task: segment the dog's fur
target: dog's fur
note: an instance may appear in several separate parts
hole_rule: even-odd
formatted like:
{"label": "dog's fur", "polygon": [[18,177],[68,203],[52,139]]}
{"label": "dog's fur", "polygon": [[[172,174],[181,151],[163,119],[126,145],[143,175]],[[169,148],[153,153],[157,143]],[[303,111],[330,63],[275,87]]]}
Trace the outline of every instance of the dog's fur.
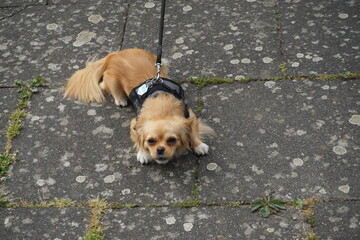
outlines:
{"label": "dog's fur", "polygon": [[[139,162],[143,164],[153,160],[161,164],[166,163],[175,156],[182,153],[188,149],[192,149],[196,154],[203,155],[208,153],[209,146],[202,142],[203,137],[208,136],[213,134],[213,130],[194,115],[193,111],[189,109],[189,118],[185,118],[184,113],[185,107],[182,101],[170,94],[160,93],[155,97],[146,99],[137,118],[132,119],[130,128],[131,138],[135,144],[137,151],[137,158]],[[65,89],[65,96],[69,98],[78,100],[89,103],[92,102],[101,102],[105,101],[105,97],[104,93],[108,93],[112,95],[117,106],[126,106],[129,94],[134,88],[149,79],[153,78],[156,74],[156,69],[154,65],[156,60],[156,56],[144,50],[138,49],[128,49],[119,52],[111,53],[105,57],[95,62],[88,62],[86,67],[74,73],[69,80]],[[160,76],[164,78],[168,78],[165,67],[161,66]]]}

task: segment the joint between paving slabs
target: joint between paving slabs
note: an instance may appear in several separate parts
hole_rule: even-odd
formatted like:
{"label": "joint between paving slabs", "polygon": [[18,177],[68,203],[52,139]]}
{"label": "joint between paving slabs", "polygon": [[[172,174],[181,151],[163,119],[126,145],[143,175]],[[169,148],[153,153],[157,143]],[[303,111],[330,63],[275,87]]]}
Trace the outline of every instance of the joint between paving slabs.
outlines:
{"label": "joint between paving slabs", "polygon": [[34,93],[38,92],[38,88],[44,85],[44,80],[39,76],[37,76],[27,84],[25,84],[21,81],[16,81],[17,90],[20,95],[16,108],[9,116],[9,122],[5,134],[6,142],[4,152],[0,153],[0,181],[2,181],[2,177],[5,176],[10,165],[14,163],[16,159],[16,153],[12,153],[12,143],[14,138],[20,134],[22,127],[21,121],[26,115],[26,109],[29,101]]}
{"label": "joint between paving slabs", "polygon": [[283,79],[288,79],[287,70],[285,59],[285,57],[283,43],[283,38],[281,20],[280,22],[281,17],[280,10],[278,5],[278,1],[275,2],[274,16],[276,24],[276,31],[278,35],[278,46],[280,58],[280,69],[282,76]]}
{"label": "joint between paving slabs", "polygon": [[[181,83],[187,83],[192,84],[196,86],[201,89],[208,85],[213,85],[239,83],[260,82],[273,81],[296,80],[336,80],[334,79],[341,80],[345,80],[360,79],[360,73],[355,73],[347,72],[335,74],[323,74],[303,76],[287,76],[287,67],[285,63],[280,64],[280,69],[282,73],[283,77],[277,77],[261,79],[253,78],[247,78],[247,77],[239,79],[235,79],[223,78],[218,77],[209,75],[204,75],[197,77],[190,77],[184,81],[175,81]],[[196,103],[199,104],[199,99]],[[200,109],[202,109],[201,106],[200,104]]]}
{"label": "joint between paving slabs", "polygon": [[7,16],[0,18],[0,21],[11,18],[18,14],[27,8],[27,6],[23,7],[24,6],[12,6],[10,7],[1,7],[0,9],[5,9],[18,7],[22,7],[22,8],[15,12]]}
{"label": "joint between paving slabs", "polygon": [[316,204],[317,203],[321,200],[318,199],[308,199],[303,201],[303,206],[301,206],[300,210],[303,215],[305,219],[305,222],[310,226],[310,230],[309,231],[305,233],[306,237],[305,240],[317,240],[319,239],[316,233],[315,232],[316,221],[314,217],[314,208]]}
{"label": "joint between paving slabs", "polygon": [[130,12],[130,8],[131,4],[129,3],[128,2],[126,7],[125,14],[125,18],[124,23],[121,34],[120,35],[120,44],[119,49],[122,50],[125,38],[126,31],[129,15]]}

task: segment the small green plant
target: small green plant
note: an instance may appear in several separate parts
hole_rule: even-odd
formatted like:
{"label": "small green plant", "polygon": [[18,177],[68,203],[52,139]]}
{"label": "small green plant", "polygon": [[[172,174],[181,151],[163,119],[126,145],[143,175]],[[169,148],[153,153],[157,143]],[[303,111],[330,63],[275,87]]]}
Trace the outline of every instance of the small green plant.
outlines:
{"label": "small green plant", "polygon": [[353,73],[349,72],[345,72],[345,73],[340,74],[340,76],[346,79],[350,79],[359,78],[360,76],[360,74]]}
{"label": "small green plant", "polygon": [[252,205],[251,212],[260,211],[262,217],[266,218],[270,216],[271,214],[275,214],[280,211],[283,210],[287,210],[287,207],[285,207],[286,202],[276,199],[272,199],[272,195],[270,194],[266,196],[265,196],[260,199],[256,200]]}
{"label": "small green plant", "polygon": [[185,201],[181,203],[176,203],[172,206],[174,207],[187,208],[199,206],[203,203],[199,200],[195,199],[196,200],[191,200]]}
{"label": "small green plant", "polygon": [[284,79],[285,78],[286,80],[287,76],[287,68],[286,63],[281,63],[280,65],[280,69],[282,73]]}
{"label": "small green plant", "polygon": [[290,203],[290,204],[297,208],[303,208],[305,204],[305,201],[300,199],[296,200],[295,200],[291,202]]}
{"label": "small green plant", "polygon": [[196,77],[192,77],[188,78],[188,81],[193,84],[195,84],[200,88],[201,88],[208,84],[212,84],[229,83],[233,83],[234,81],[235,80],[222,78],[213,77],[210,75],[206,75],[204,76]]}
{"label": "small green plant", "polygon": [[197,101],[196,110],[197,112],[201,112],[203,108],[204,104],[205,103],[201,100],[199,100]]}
{"label": "small green plant", "polygon": [[24,84],[21,80],[17,80],[15,83],[17,87],[17,92],[20,93],[20,99],[18,103],[15,111],[10,115],[9,124],[5,132],[6,136],[5,152],[0,155],[0,176],[5,175],[10,164],[14,162],[15,158],[15,154],[11,154],[12,141],[20,132],[22,128],[21,120],[27,115],[25,109],[27,106],[28,100],[31,98],[32,94],[38,91],[37,87],[43,86],[45,80],[39,76],[38,76],[33,79],[27,84]]}
{"label": "small green plant", "polygon": [[7,202],[7,198],[5,197],[1,197],[0,195],[0,207],[6,207]]}
{"label": "small green plant", "polygon": [[103,229],[101,225],[101,218],[102,214],[108,206],[109,205],[105,202],[101,200],[97,199],[93,200],[91,200],[88,205],[92,208],[92,214],[89,225],[89,229],[87,233],[84,238],[86,240],[103,240],[104,238]]}
{"label": "small green plant", "polygon": [[11,154],[3,153],[1,154],[0,155],[0,177],[1,177],[6,174],[7,171],[9,167],[15,160],[15,156]]}

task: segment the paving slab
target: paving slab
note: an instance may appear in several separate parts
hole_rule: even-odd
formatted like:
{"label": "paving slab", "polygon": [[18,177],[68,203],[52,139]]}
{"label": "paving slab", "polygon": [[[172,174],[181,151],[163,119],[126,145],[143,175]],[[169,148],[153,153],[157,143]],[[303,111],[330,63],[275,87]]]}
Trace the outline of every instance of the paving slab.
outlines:
{"label": "paving slab", "polygon": [[[107,3],[115,3],[119,1],[115,0],[47,0],[50,2],[47,4],[51,5],[56,4],[56,5],[65,4],[90,4]],[[125,3],[129,1],[130,0],[124,0],[121,2]]]}
{"label": "paving slab", "polygon": [[[279,65],[280,64],[274,10],[275,1],[229,1],[225,2],[220,0],[210,1],[205,5],[199,1],[186,2],[178,0],[167,3],[163,44],[163,54],[164,62],[168,64],[170,74],[174,79],[183,80],[189,77],[205,75],[215,75],[219,77],[224,77],[240,79],[244,77],[261,78],[267,78],[281,76]],[[146,49],[156,53],[158,37],[158,29],[160,14],[160,1],[135,1],[131,3],[123,48],[137,47]]]}
{"label": "paving slab", "polygon": [[359,225],[360,216],[359,209],[360,205],[360,201],[349,201],[345,202],[329,202],[319,203],[315,205],[314,212],[314,217],[316,221],[315,227],[314,229],[319,239],[337,240],[344,239],[355,240],[360,238],[360,223]]}
{"label": "paving slab", "polygon": [[[13,142],[13,149],[18,151],[17,160],[10,169],[8,179],[4,182],[3,190],[10,201],[22,199],[26,201],[40,201],[39,196],[44,200],[56,198],[68,198],[75,201],[86,201],[93,198],[99,197],[108,201],[143,204],[152,203],[169,203],[180,202],[192,199],[192,192],[195,181],[194,171],[197,157],[192,152],[166,165],[151,164],[142,166],[136,159],[136,154],[130,139],[129,128],[131,118],[136,117],[132,107],[120,108],[110,101],[103,104],[84,104],[64,99],[62,95],[62,89],[42,89],[40,94],[34,95],[27,109],[28,113],[26,118],[23,122],[24,127],[21,133]],[[196,99],[197,90],[194,86],[186,84],[185,88],[188,99]]]}
{"label": "paving slab", "polygon": [[21,11],[9,18],[2,20],[0,24],[0,51],[2,64],[0,68],[1,79],[0,84],[6,86],[13,85],[17,79],[25,80],[29,80],[39,75],[46,79],[48,84],[57,85],[64,84],[74,71],[85,66],[86,61],[97,56],[102,57],[110,52],[119,50],[120,44],[120,37],[125,21],[125,16],[126,6],[122,0],[116,3],[102,3],[87,5],[64,5],[42,6],[30,6]]}
{"label": "paving slab", "polygon": [[27,239],[31,239],[35,240],[40,239],[81,239],[86,234],[89,215],[88,213],[89,209],[74,207],[70,208],[0,208],[0,234],[2,240]]}
{"label": "paving slab", "polygon": [[200,158],[200,171],[199,176],[201,200],[212,202],[224,202],[228,201],[253,200],[267,192],[275,191],[278,197],[288,200],[309,198],[334,199],[359,198],[360,192],[357,186],[359,179],[359,112],[359,80],[342,80],[316,81],[303,80],[299,81],[276,81],[225,84],[205,87],[202,91],[204,106],[202,117],[208,120],[210,125],[214,127],[217,136],[209,142],[210,148],[210,155]]}
{"label": "paving slab", "polygon": [[1,21],[7,18],[10,18],[23,10],[23,7],[13,7],[9,8],[0,8],[0,21]]}
{"label": "paving slab", "polygon": [[45,5],[47,1],[48,0],[2,0],[0,3],[0,7],[14,7],[21,6],[38,5]]}
{"label": "paving slab", "polygon": [[3,152],[6,144],[6,140],[5,133],[7,129],[9,120],[10,119],[10,115],[16,108],[16,107],[18,100],[18,95],[15,88],[0,88],[0,153]]}
{"label": "paving slab", "polygon": [[303,218],[299,212],[293,210],[289,210],[284,217],[274,216],[268,219],[261,218],[258,214],[252,214],[249,207],[207,207],[185,208],[171,208],[164,207],[160,208],[144,208],[122,209],[115,209],[107,211],[104,215],[102,224],[105,228],[104,234],[107,239],[208,239],[300,239],[304,237],[304,234],[308,226],[304,223]]}
{"label": "paving slab", "polygon": [[360,18],[359,13],[360,1],[351,1],[335,0],[331,1],[323,0],[316,1],[296,0],[286,0],[284,1],[279,1],[280,19],[282,28],[284,57],[288,68],[288,74],[297,76],[299,75],[306,76],[316,74],[334,74],[348,72],[359,73],[359,61],[360,55],[359,50],[360,34],[359,30]]}

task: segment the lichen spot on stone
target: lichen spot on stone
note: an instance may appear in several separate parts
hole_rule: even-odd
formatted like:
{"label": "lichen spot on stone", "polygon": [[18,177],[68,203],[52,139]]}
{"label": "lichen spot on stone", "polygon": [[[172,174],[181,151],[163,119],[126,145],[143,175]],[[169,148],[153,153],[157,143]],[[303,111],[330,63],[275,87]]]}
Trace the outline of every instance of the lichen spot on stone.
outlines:
{"label": "lichen spot on stone", "polygon": [[54,23],[50,23],[52,24],[48,24],[46,28],[48,29],[46,30],[54,30],[58,28],[58,24]]}
{"label": "lichen spot on stone", "polygon": [[73,44],[73,46],[78,47],[84,45],[86,43],[91,41],[96,35],[96,33],[88,31],[84,31],[80,32],[77,36],[76,40]]}
{"label": "lichen spot on stone", "polygon": [[151,2],[147,2],[146,4],[145,2],[145,8],[154,8],[155,7],[155,3]]}
{"label": "lichen spot on stone", "polygon": [[334,146],[333,149],[334,152],[339,155],[343,155],[347,153],[347,151],[344,147],[340,146]]}
{"label": "lichen spot on stone", "polygon": [[176,220],[173,216],[171,217],[169,217],[165,219],[166,223],[169,225],[175,224]]}
{"label": "lichen spot on stone", "polygon": [[210,171],[212,171],[216,169],[217,168],[217,164],[215,163],[210,163],[207,165],[207,169]]}
{"label": "lichen spot on stone", "polygon": [[102,16],[98,15],[92,15],[88,18],[88,22],[89,21],[95,24],[99,23],[102,19]]}
{"label": "lichen spot on stone", "polygon": [[293,158],[293,164],[296,166],[302,166],[303,164],[303,160],[299,158],[295,158],[294,160]]}
{"label": "lichen spot on stone", "polygon": [[192,10],[192,7],[188,5],[188,6],[183,7],[183,11],[187,12]]}
{"label": "lichen spot on stone", "polygon": [[349,120],[350,123],[355,125],[360,126],[360,115],[352,115],[352,116]]}
{"label": "lichen spot on stone", "polygon": [[345,185],[341,186],[338,188],[341,192],[345,193],[349,193],[350,189],[349,185]]}

